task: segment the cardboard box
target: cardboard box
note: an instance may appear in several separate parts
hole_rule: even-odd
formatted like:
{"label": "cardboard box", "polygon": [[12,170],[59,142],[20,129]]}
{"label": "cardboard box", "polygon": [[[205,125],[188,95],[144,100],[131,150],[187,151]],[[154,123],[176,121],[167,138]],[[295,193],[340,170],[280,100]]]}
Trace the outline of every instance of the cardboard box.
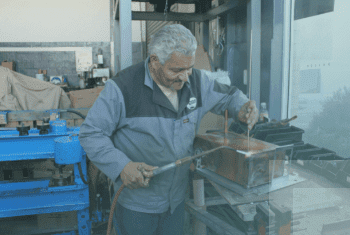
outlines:
{"label": "cardboard box", "polygon": [[103,87],[95,87],[97,88],[81,90],[71,91],[69,93],[69,97],[71,101],[71,108],[91,108],[97,98],[102,90],[105,88]]}
{"label": "cardboard box", "polygon": [[2,62],[1,65],[2,66],[8,68],[13,71],[15,71],[15,62],[9,62],[6,60]]}

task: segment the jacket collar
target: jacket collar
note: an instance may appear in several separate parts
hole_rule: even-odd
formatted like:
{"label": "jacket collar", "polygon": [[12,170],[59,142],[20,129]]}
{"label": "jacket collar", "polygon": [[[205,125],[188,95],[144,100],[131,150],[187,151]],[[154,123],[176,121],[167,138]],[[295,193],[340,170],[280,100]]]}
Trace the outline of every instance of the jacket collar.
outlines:
{"label": "jacket collar", "polygon": [[150,74],[150,73],[148,65],[150,58],[151,57],[147,57],[147,59],[145,61],[145,78],[144,85],[148,86],[149,87],[153,90],[153,80]]}

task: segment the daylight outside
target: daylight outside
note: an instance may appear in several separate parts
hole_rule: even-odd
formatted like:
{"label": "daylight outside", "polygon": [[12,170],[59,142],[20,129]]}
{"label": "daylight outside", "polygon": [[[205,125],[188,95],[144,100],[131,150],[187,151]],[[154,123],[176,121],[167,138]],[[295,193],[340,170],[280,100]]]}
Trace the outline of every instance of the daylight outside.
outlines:
{"label": "daylight outside", "polygon": [[[292,20],[291,46],[291,95],[290,106],[291,116],[298,115],[298,118],[291,124],[304,130],[303,141],[313,145],[335,151],[338,156],[348,158],[350,147],[350,53],[350,31],[346,30],[350,24],[350,1],[346,0],[336,0],[334,3],[334,10],[330,12]],[[296,1],[295,7],[298,7]]]}

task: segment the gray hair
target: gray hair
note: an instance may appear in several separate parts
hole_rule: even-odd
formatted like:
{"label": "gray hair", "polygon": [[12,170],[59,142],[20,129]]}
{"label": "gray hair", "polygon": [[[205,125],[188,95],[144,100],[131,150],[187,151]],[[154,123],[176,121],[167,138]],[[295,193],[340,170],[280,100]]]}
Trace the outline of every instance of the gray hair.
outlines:
{"label": "gray hair", "polygon": [[154,54],[158,56],[159,62],[163,65],[171,56],[174,52],[178,52],[182,53],[186,56],[194,56],[197,48],[197,43],[196,39],[190,30],[179,24],[174,24],[172,25],[168,25],[161,28],[158,32],[151,36],[151,41],[149,45],[149,56]]}

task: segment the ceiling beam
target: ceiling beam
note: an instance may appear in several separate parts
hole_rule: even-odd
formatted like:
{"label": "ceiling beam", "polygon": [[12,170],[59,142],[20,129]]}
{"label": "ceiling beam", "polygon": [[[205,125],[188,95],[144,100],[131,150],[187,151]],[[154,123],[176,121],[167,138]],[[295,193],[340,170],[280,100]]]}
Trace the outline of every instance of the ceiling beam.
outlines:
{"label": "ceiling beam", "polygon": [[[175,4],[176,3],[185,4],[195,4],[193,3],[198,2],[201,0],[176,0]],[[150,2],[150,0],[132,0],[132,2]]]}
{"label": "ceiling beam", "polygon": [[[226,14],[233,9],[238,8],[246,4],[247,4],[247,0],[231,0],[217,7],[210,10],[203,14],[191,13],[179,13],[169,12],[166,19],[164,13],[152,12],[132,11],[132,20],[161,21],[184,21],[197,22],[201,22],[214,19],[219,15]],[[118,20],[119,16],[118,12],[116,9],[115,20]]]}
{"label": "ceiling beam", "polygon": [[203,21],[207,20],[211,20],[215,18],[220,15],[227,13],[232,10],[236,8],[240,7],[247,4],[247,0],[231,0],[215,8],[208,10],[205,14],[204,12],[204,17]]}
{"label": "ceiling beam", "polygon": [[190,13],[177,13],[169,12],[165,17],[164,13],[150,12],[149,12],[132,11],[132,20],[139,20],[158,21],[186,21],[199,22],[203,21],[203,16],[202,14]]}

